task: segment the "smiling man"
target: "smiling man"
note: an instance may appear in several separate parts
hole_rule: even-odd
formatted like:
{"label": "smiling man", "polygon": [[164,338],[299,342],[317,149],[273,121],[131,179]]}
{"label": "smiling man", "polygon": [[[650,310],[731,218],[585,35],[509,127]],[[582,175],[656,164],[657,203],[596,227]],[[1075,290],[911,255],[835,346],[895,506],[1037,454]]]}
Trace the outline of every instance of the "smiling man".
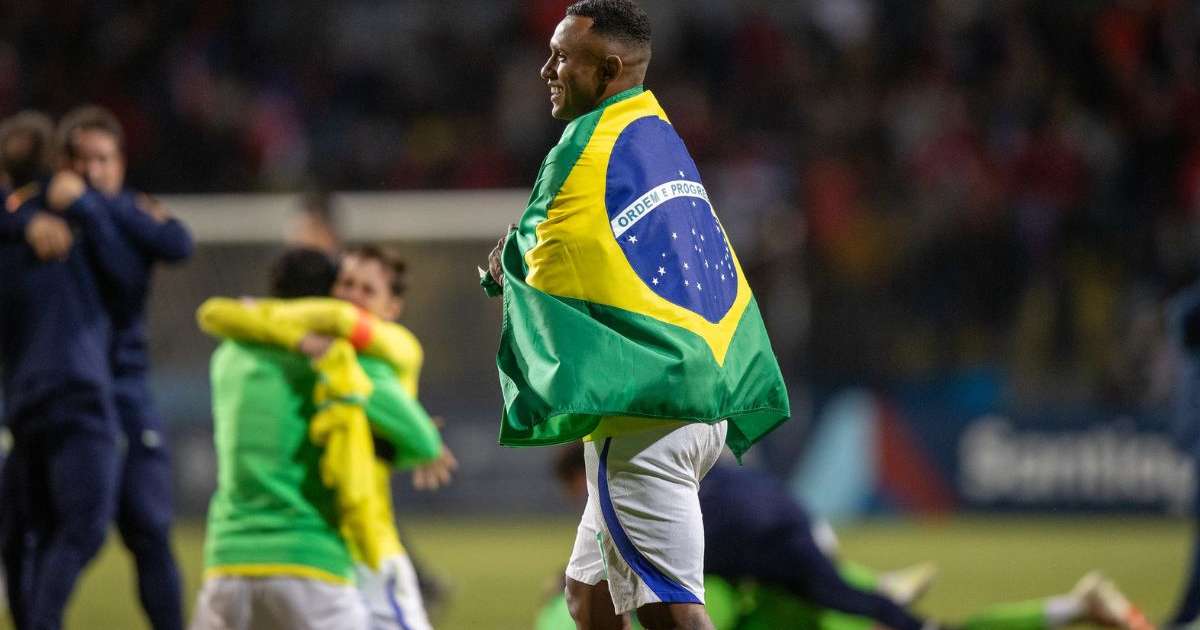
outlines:
{"label": "smiling man", "polygon": [[727,444],[738,456],[790,415],[786,391],[757,306],[691,157],[658,102],[642,85],[651,56],[651,25],[645,13],[631,0],[584,0],[571,5],[550,40],[550,56],[539,73],[548,85],[552,116],[570,123],[543,163],[521,222],[496,247],[480,282],[489,295],[505,294],[498,365],[505,404],[499,442],[511,446],[538,446],[584,439],[588,498],[566,574],[566,595],[572,616],[580,628],[628,628],[631,610],[646,628],[712,628],[703,603],[704,530],[697,493],[700,481]]}

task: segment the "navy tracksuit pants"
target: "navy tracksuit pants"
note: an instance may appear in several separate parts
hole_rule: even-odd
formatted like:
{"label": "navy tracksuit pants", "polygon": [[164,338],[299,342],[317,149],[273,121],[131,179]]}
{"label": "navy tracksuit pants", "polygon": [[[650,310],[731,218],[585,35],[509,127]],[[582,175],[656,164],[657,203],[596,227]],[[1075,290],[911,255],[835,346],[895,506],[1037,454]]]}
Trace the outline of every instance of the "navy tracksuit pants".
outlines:
{"label": "navy tracksuit pants", "polygon": [[11,612],[18,630],[56,630],[61,627],[64,609],[82,571],[103,545],[108,527],[115,513],[119,448],[115,432],[103,429],[104,423],[48,424],[33,429],[19,424],[13,427],[13,449],[6,460],[0,490],[3,494],[3,511],[0,517],[0,540]]}

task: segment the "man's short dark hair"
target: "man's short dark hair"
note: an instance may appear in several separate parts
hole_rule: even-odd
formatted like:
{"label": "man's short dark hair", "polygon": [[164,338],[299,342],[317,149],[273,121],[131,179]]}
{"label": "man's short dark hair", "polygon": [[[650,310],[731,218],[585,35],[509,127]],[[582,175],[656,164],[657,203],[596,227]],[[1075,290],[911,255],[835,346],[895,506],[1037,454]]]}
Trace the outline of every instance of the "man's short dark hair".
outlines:
{"label": "man's short dark hair", "polygon": [[337,275],[337,267],[334,261],[322,251],[310,248],[295,248],[285,252],[272,263],[270,270],[270,293],[273,297],[286,299],[308,297],[324,297],[330,294]]}
{"label": "man's short dark hair", "polygon": [[567,7],[566,16],[586,17],[594,20],[589,30],[603,36],[623,42],[649,47],[651,40],[651,26],[649,18],[637,3],[630,0],[581,0]]}
{"label": "man's short dark hair", "polygon": [[58,129],[57,136],[58,146],[63,155],[71,159],[76,157],[74,142],[74,136],[78,131],[89,130],[101,131],[109,134],[115,139],[119,149],[124,152],[124,135],[122,126],[114,114],[108,109],[95,105],[84,105],[69,111],[61,120]]}
{"label": "man's short dark hair", "polygon": [[373,260],[377,262],[389,272],[389,287],[394,297],[402,297],[407,287],[406,280],[406,271],[407,265],[398,253],[391,249],[380,245],[369,244],[353,247],[345,252],[345,256],[351,256],[365,260]]}
{"label": "man's short dark hair", "polygon": [[51,168],[53,153],[52,149],[53,123],[49,117],[41,112],[27,110],[18,113],[0,123],[0,169],[7,173],[13,187],[18,188],[49,174]]}

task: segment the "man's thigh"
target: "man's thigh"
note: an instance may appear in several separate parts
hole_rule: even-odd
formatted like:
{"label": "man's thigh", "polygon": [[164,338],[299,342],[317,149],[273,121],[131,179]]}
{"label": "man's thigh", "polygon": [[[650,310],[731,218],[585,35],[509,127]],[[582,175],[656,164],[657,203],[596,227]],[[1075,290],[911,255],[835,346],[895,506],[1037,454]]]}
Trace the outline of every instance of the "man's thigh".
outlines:
{"label": "man's thigh", "polygon": [[421,595],[418,580],[410,558],[405,554],[385,558],[378,572],[361,565],[357,566],[358,588],[367,606],[372,630],[429,630],[431,626]]}
{"label": "man's thigh", "polygon": [[70,522],[106,529],[114,516],[116,505],[119,452],[115,434],[95,429],[66,429],[53,435],[43,437],[49,443],[45,451],[51,455],[45,466],[55,528]]}
{"label": "man's thigh", "polygon": [[603,540],[600,535],[601,527],[596,501],[589,497],[577,529],[576,537],[565,573],[566,577],[586,585],[593,586],[606,579],[605,561],[602,550]]}
{"label": "man's thigh", "polygon": [[603,532],[600,543],[606,566],[606,576],[616,612],[623,613],[648,604],[703,604],[703,523],[697,494],[700,480],[715,461],[724,445],[725,423],[713,425],[694,424],[617,436],[589,444],[585,451],[589,488],[589,503],[593,504],[597,530]]}
{"label": "man's thigh", "polygon": [[120,471],[119,505],[117,517],[117,524],[123,536],[144,536],[165,535],[170,525],[172,513],[171,476],[169,456],[164,443],[147,444],[136,435],[128,435],[129,442]]}

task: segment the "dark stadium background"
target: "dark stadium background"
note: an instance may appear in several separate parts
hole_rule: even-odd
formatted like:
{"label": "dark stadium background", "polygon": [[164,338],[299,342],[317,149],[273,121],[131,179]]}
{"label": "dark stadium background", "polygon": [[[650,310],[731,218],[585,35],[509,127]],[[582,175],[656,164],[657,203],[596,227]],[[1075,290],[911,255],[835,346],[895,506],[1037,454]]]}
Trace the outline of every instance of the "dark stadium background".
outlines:
{"label": "dark stadium background", "polygon": [[[792,394],[795,419],[758,449],[752,460],[788,478],[797,492],[845,515],[919,512],[1185,514],[1193,500],[1197,471],[1173,441],[1169,404],[1175,371],[1164,314],[1165,300],[1196,279],[1200,264],[1200,3],[1193,0],[954,0],[646,1],[654,26],[654,58],[647,80],[695,157],[760,303]],[[0,117],[33,107],[57,115],[85,101],[113,108],[127,129],[131,185],[186,204],[195,194],[238,193],[221,199],[229,212],[253,212],[263,199],[241,193],[384,192],[402,206],[412,191],[527,190],[543,156],[563,129],[549,114],[540,68],[549,35],[568,3],[562,0],[101,2],[9,0],[0,4]],[[520,216],[521,204],[481,208],[478,228],[443,238],[404,238],[412,227],[399,221],[382,226],[411,263],[408,324],[427,348],[421,399],[446,422],[447,439],[463,463],[457,483],[439,494],[417,495],[400,483],[401,511],[414,515],[570,513],[547,475],[550,450],[505,450],[495,445],[500,399],[493,358],[499,311],[478,289],[475,273],[505,223]],[[213,344],[195,328],[193,311],[206,296],[263,293],[265,265],[284,245],[270,236],[246,239],[205,238],[188,266],[158,273],[151,313],[155,392],[173,431],[179,508],[187,520],[201,519],[213,481],[206,363]],[[334,215],[355,211],[334,197]],[[850,471],[836,481],[821,470]],[[1175,585],[1156,587],[1166,601]]]}
{"label": "dark stadium background", "polygon": [[[1067,407],[1106,417],[1161,408],[1171,387],[1161,311],[1163,299],[1195,277],[1200,200],[1200,87],[1196,2],[922,2],[843,0],[824,2],[646,2],[655,24],[655,56],[647,83],[660,97],[696,158],[761,301],[803,425],[813,405],[846,387],[865,385],[881,391],[983,378],[999,407],[1029,412]],[[0,7],[0,115],[33,106],[56,114],[87,100],[113,108],[127,127],[131,184],[156,193],[525,188],[562,127],[547,115],[539,69],[549,34],[567,2],[452,2],[12,2]],[[488,465],[498,397],[489,357],[495,338],[494,310],[472,287],[472,270],[489,249],[479,240],[446,244],[403,243],[414,272],[409,323],[429,347],[423,397],[470,446],[466,474],[514,469],[511,490],[491,488],[480,496],[535,495],[520,479],[538,476],[529,456],[494,455],[505,465]],[[161,275],[154,306],[156,384],[179,436],[206,427],[203,355],[209,346],[191,323],[191,309],[209,295],[261,292],[261,267],[277,249],[215,244],[184,270]],[[803,429],[793,428],[771,463],[784,472]],[[434,501],[474,499],[466,484]]]}

